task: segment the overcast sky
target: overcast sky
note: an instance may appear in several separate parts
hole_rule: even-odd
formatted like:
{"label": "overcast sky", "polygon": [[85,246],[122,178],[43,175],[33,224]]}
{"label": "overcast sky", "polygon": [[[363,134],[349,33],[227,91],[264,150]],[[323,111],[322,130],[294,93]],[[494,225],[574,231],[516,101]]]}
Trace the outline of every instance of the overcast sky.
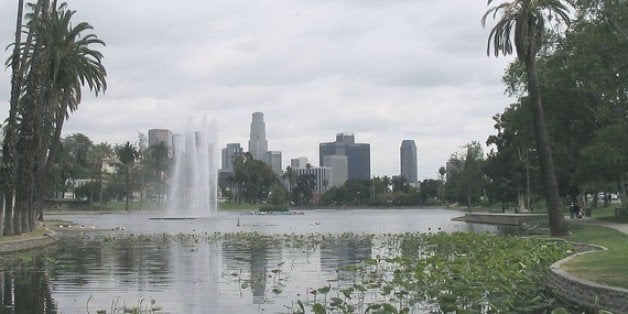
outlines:
{"label": "overcast sky", "polygon": [[[94,27],[93,33],[106,42],[107,47],[92,47],[103,52],[108,84],[106,93],[96,98],[88,94],[64,127],[64,135],[82,132],[96,142],[122,143],[137,141],[137,133],[154,128],[181,130],[192,118],[203,117],[217,120],[219,146],[238,141],[247,150],[251,114],[256,111],[264,112],[269,149],[282,151],[284,169],[295,157],[306,156],[312,164],[318,165],[318,143],[335,141],[335,133],[354,132],[356,141],[371,143],[371,175],[395,175],[400,172],[399,149],[402,140],[413,139],[418,146],[419,179],[436,178],[438,168],[444,164],[450,155],[471,141],[485,142],[488,135],[494,134],[492,116],[502,111],[512,101],[502,94],[505,88],[501,81],[505,67],[513,58],[486,57],[486,42],[489,29],[481,28],[480,19],[486,8],[486,1],[452,0],[353,0],[255,0],[152,1],[146,0],[67,0],[69,7],[75,11],[74,24],[85,20]],[[0,45],[4,47],[13,41],[17,1],[0,1]],[[0,70],[0,119],[8,116],[10,69]],[[2,51],[2,62],[9,56],[10,51]]]}

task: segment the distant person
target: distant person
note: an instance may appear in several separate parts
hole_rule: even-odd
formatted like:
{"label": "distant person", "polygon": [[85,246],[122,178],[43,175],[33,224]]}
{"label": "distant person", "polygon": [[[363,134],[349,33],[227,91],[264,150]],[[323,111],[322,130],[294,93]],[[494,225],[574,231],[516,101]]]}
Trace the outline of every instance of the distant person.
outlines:
{"label": "distant person", "polygon": [[[577,203],[573,202],[572,202],[570,206],[570,216],[572,219],[577,217],[578,216],[580,212],[580,208]],[[581,215],[580,217],[577,218],[581,218]]]}

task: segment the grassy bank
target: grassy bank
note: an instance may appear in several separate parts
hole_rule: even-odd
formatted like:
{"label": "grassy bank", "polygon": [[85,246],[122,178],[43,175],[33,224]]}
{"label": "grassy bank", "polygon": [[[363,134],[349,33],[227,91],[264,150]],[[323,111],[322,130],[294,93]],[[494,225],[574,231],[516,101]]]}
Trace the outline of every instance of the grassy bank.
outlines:
{"label": "grassy bank", "polygon": [[562,266],[563,269],[581,278],[618,287],[628,288],[628,246],[628,236],[616,230],[608,228],[595,226],[573,225],[569,227],[572,233],[566,240],[572,241],[595,244],[608,248],[609,250],[583,255],[572,260]]}

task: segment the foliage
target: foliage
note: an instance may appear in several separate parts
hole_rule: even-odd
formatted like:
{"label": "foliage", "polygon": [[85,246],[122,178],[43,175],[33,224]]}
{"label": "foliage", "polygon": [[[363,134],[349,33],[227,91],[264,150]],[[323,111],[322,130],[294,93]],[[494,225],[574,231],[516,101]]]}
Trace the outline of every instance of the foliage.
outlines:
{"label": "foliage", "polygon": [[361,312],[370,313],[408,313],[418,302],[436,312],[478,312],[482,310],[539,312],[550,305],[552,300],[545,288],[545,273],[550,264],[564,257],[572,250],[565,242],[512,237],[500,237],[488,234],[458,233],[451,234],[439,233],[435,234],[407,234],[390,237],[385,243],[391,248],[398,248],[402,255],[378,256],[344,268],[339,274],[351,273],[352,283],[335,286],[325,286],[311,291],[325,296],[322,301],[315,297],[314,301],[298,303],[311,306],[313,311],[339,311],[345,313]]}
{"label": "foliage", "polygon": [[464,146],[465,151],[461,155],[455,154],[451,156],[449,162],[452,167],[448,174],[448,179],[446,185],[446,199],[452,201],[464,204],[470,209],[473,204],[477,204],[484,192],[485,180],[482,170],[484,164],[483,151],[479,142],[472,142]]}
{"label": "foliage", "polygon": [[280,180],[269,165],[259,160],[255,160],[249,152],[242,154],[235,155],[234,166],[234,170],[235,174],[233,179],[236,187],[236,198],[239,202],[243,199],[249,203],[259,203],[267,198],[269,194],[271,186]]}
{"label": "foliage", "polygon": [[[59,4],[41,0],[28,5],[32,11],[25,15],[26,22],[24,28],[21,23],[23,16],[23,1],[18,2],[16,33],[13,53],[7,64],[12,68],[11,96],[8,120],[3,143],[2,186],[4,197],[14,197],[16,203],[7,202],[4,224],[4,234],[18,234],[31,228],[36,214],[38,219],[43,219],[43,211],[34,209],[43,208],[44,196],[50,193],[53,163],[60,148],[60,139],[62,127],[70,112],[74,112],[81,101],[82,87],[86,84],[96,95],[106,89],[106,71],[101,62],[103,57],[101,53],[91,47],[105,44],[93,34],[85,34],[93,28],[87,23],[71,23],[75,11],[68,10],[65,3]],[[26,34],[26,39],[22,40],[22,34]]]}

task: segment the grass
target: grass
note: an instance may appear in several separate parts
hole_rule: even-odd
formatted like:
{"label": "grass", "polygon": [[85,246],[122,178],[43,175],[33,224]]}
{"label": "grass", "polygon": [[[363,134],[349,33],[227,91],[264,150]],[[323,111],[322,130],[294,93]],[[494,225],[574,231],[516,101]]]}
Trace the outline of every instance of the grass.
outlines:
{"label": "grass", "polygon": [[603,246],[609,249],[607,251],[597,252],[580,256],[563,265],[563,269],[581,278],[587,279],[596,282],[624,288],[628,288],[628,235],[622,233],[616,230],[604,227],[577,225],[573,225],[569,228],[573,233],[565,239],[571,241],[589,243]]}
{"label": "grass", "polygon": [[43,237],[45,232],[44,228],[43,227],[38,225],[32,232],[25,232],[20,235],[12,236],[0,236],[0,242],[11,241],[16,241],[34,238]]}

